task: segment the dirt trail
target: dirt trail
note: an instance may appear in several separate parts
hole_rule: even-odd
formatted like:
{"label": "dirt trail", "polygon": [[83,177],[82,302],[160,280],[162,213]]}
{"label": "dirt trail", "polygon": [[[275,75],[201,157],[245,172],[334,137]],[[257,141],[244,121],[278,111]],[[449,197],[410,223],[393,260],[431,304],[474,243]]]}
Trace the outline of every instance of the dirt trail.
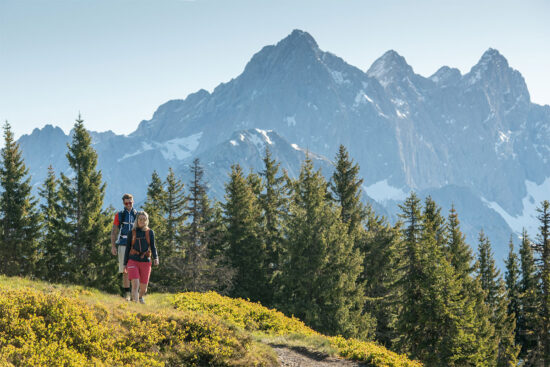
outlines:
{"label": "dirt trail", "polygon": [[272,349],[276,352],[279,358],[280,366],[285,367],[311,367],[315,366],[328,367],[361,367],[366,365],[360,363],[328,356],[327,355],[310,351],[305,348],[295,347],[291,347],[284,345],[271,345]]}

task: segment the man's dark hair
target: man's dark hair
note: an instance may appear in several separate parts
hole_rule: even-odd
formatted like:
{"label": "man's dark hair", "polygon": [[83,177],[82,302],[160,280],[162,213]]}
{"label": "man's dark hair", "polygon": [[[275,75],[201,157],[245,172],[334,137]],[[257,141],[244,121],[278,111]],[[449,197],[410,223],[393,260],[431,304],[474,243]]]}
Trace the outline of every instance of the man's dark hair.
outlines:
{"label": "man's dark hair", "polygon": [[122,199],[123,201],[128,199],[133,200],[133,195],[127,193],[123,195]]}

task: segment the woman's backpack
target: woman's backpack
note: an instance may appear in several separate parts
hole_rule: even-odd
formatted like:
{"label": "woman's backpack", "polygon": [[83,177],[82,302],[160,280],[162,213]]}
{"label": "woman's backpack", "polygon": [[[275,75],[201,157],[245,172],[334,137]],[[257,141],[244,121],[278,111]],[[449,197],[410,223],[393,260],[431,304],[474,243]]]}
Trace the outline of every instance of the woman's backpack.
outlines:
{"label": "woman's backpack", "polygon": [[134,249],[135,242],[137,237],[136,233],[136,229],[134,227],[131,232],[131,242],[130,255],[139,255],[142,259],[146,257],[149,258],[151,257],[150,240],[150,229],[148,229],[145,233],[145,238],[148,245],[148,250],[144,252],[140,252],[140,251]]}

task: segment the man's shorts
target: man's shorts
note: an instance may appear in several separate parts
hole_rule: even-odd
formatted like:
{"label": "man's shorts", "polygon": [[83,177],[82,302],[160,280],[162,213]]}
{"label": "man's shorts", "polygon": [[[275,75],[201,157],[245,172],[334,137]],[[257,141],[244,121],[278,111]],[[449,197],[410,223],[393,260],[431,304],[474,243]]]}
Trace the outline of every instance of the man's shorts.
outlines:
{"label": "man's shorts", "polygon": [[126,245],[117,245],[118,259],[119,273],[124,273],[124,268],[125,268],[124,264],[124,260],[126,248]]}
{"label": "man's shorts", "polygon": [[127,268],[128,270],[128,274],[129,280],[138,279],[140,280],[140,284],[148,284],[151,271],[152,262],[140,262],[132,260],[128,260]]}

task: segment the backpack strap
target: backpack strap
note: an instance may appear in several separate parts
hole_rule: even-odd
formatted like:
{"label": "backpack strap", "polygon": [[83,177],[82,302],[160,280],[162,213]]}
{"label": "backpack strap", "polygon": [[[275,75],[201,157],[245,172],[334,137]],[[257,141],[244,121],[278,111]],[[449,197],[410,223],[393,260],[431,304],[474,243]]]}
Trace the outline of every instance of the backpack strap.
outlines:
{"label": "backpack strap", "polygon": [[124,215],[123,211],[119,211],[118,214],[118,220],[119,226],[118,224],[119,229],[120,229],[123,223]]}
{"label": "backpack strap", "polygon": [[150,229],[145,232],[145,238],[147,242],[148,246],[148,250],[142,253],[141,252],[134,249],[134,243],[135,245],[137,235],[136,234],[136,230],[134,227],[130,233],[131,239],[131,243],[130,254],[133,255],[140,255],[141,259],[142,258],[146,257],[144,256],[151,257],[150,240]]}

